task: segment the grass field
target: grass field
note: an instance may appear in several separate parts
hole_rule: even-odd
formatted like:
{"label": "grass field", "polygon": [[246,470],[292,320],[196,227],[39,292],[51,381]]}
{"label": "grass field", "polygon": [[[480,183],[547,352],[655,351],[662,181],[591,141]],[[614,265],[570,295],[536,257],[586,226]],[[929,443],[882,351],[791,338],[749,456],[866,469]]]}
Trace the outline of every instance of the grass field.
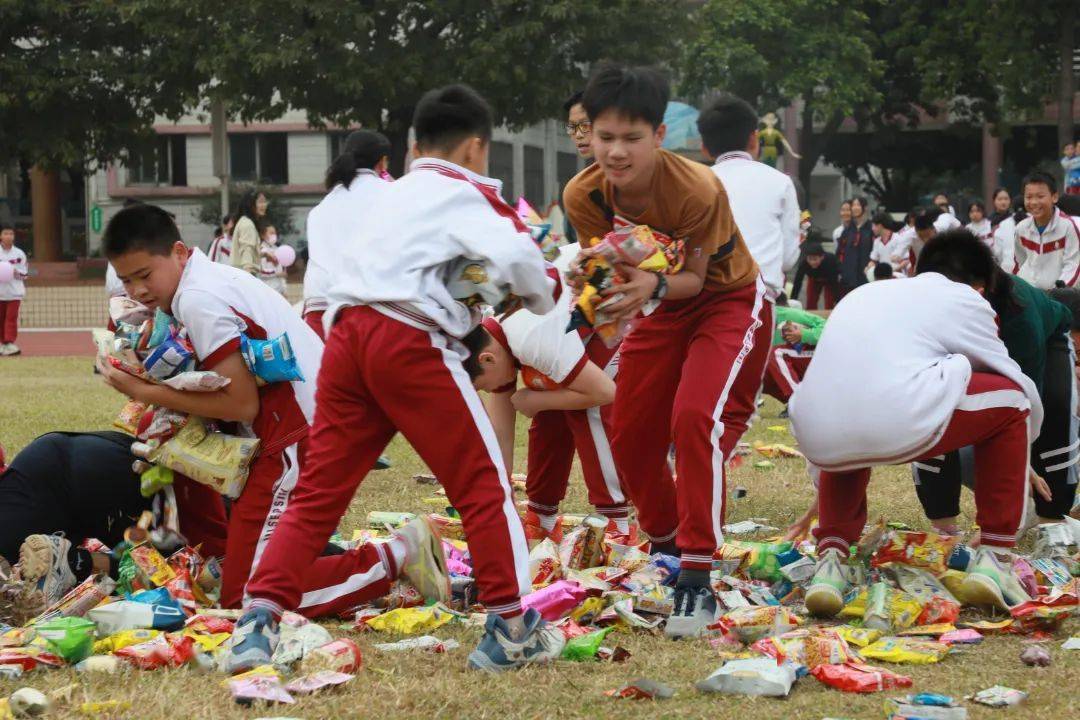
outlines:
{"label": "grass field", "polygon": [[[739,718],[745,720],[848,718],[882,718],[885,693],[861,697],[828,689],[810,677],[800,680],[787,700],[701,695],[692,686],[721,664],[705,640],[675,643],[643,634],[615,633],[607,641],[627,648],[633,656],[626,664],[560,664],[492,678],[465,669],[465,658],[479,636],[478,629],[442,629],[435,634],[459,639],[463,647],[448,655],[380,654],[369,646],[388,638],[351,634],[363,648],[365,667],[351,684],[332,694],[302,699],[297,705],[245,710],[233,704],[219,677],[188,670],[136,672],[120,677],[94,677],[92,683],[72,671],[35,671],[17,682],[0,681],[0,696],[26,685],[46,691],[77,682],[76,701],[115,699],[132,701],[133,709],[119,717],[147,719],[291,717],[302,718],[551,718]],[[1046,669],[1028,669],[1017,659],[1025,643],[1017,636],[994,637],[931,666],[891,666],[915,679],[914,692],[939,692],[961,697],[998,683],[1030,692],[1026,705],[1000,711],[969,704],[970,718],[1073,718],[1080,707],[1080,652],[1061,650],[1062,640],[1080,630],[1076,618],[1048,645],[1054,664]],[[0,441],[12,455],[38,434],[53,430],[91,430],[107,428],[122,400],[91,374],[89,359],[14,359],[0,361]],[[781,527],[806,508],[811,492],[800,460],[776,460],[774,470],[755,470],[747,464],[730,472],[729,485],[747,488],[746,498],[729,503],[729,522],[754,517]],[[410,476],[425,469],[400,436],[388,448],[395,467],[366,479],[341,527],[349,535],[369,510],[429,511],[424,501],[431,488],[414,483]],[[923,526],[907,468],[877,470],[871,485],[871,515]],[[674,686],[677,696],[664,702],[611,700],[602,693],[642,675]],[[780,407],[771,402],[763,408],[763,417],[746,438],[793,443],[788,432],[769,429],[787,423],[775,418]],[[587,511],[580,475],[576,471],[564,510]],[[348,633],[340,623],[327,624],[335,635]],[[53,713],[50,717],[78,717],[72,710]],[[518,442],[524,447],[524,423],[519,424]],[[971,517],[970,497],[965,498],[965,512]]]}

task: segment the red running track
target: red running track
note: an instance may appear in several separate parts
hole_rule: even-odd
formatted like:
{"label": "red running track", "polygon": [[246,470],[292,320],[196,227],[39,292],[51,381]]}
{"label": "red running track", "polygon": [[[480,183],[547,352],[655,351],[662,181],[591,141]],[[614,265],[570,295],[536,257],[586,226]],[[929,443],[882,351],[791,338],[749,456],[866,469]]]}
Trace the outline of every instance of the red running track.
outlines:
{"label": "red running track", "polygon": [[[18,333],[17,344],[22,352],[21,357],[54,357],[69,356],[92,357],[97,353],[89,330],[56,330],[36,331],[23,329]],[[9,358],[0,357],[0,363]]]}

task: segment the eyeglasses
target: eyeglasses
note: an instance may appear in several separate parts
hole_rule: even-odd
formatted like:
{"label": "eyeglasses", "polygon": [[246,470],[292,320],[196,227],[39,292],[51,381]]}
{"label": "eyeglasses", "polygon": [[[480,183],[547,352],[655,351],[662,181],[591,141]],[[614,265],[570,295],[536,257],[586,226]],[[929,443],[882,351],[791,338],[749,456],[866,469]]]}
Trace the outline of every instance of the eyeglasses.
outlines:
{"label": "eyeglasses", "polygon": [[576,136],[579,132],[583,135],[591,134],[592,124],[589,120],[577,123],[567,123],[565,126],[566,133],[571,136]]}

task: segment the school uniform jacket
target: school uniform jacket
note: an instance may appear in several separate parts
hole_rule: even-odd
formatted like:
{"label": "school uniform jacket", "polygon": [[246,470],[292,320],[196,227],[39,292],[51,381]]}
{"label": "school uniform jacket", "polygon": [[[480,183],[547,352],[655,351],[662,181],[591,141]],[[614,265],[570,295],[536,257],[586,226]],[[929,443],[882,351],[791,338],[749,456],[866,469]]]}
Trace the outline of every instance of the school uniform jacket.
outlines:
{"label": "school uniform jacket", "polygon": [[973,371],[1004,375],[1022,388],[1024,398],[1015,397],[1016,407],[1030,409],[1029,430],[1032,440],[1038,436],[1044,411],[1035,385],[1009,356],[998,334],[994,310],[972,287],[951,281],[938,273],[925,273],[903,282],[875,282],[856,289],[831,313],[816,348],[815,357],[788,405],[793,431],[805,456],[820,468],[836,471],[907,462],[920,457],[940,440],[954,412],[962,406]]}
{"label": "school uniform jacket", "polygon": [[1015,261],[1013,272],[1034,286],[1044,290],[1052,289],[1059,280],[1069,287],[1075,286],[1080,275],[1080,237],[1071,217],[1056,209],[1047,225],[1040,233],[1033,217],[1029,216],[1017,224],[1015,231]]}

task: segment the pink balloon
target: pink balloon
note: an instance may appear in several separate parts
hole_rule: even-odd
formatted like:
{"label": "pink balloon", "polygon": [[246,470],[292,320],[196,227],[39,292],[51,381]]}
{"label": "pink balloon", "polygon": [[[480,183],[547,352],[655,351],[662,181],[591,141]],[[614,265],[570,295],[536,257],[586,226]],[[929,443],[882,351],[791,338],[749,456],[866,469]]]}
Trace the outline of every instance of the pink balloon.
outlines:
{"label": "pink balloon", "polygon": [[14,266],[12,263],[5,261],[0,261],[0,283],[5,283],[11,281],[15,275]]}
{"label": "pink balloon", "polygon": [[280,245],[275,250],[275,254],[278,261],[282,267],[289,267],[296,261],[296,253],[294,248],[289,245]]}

